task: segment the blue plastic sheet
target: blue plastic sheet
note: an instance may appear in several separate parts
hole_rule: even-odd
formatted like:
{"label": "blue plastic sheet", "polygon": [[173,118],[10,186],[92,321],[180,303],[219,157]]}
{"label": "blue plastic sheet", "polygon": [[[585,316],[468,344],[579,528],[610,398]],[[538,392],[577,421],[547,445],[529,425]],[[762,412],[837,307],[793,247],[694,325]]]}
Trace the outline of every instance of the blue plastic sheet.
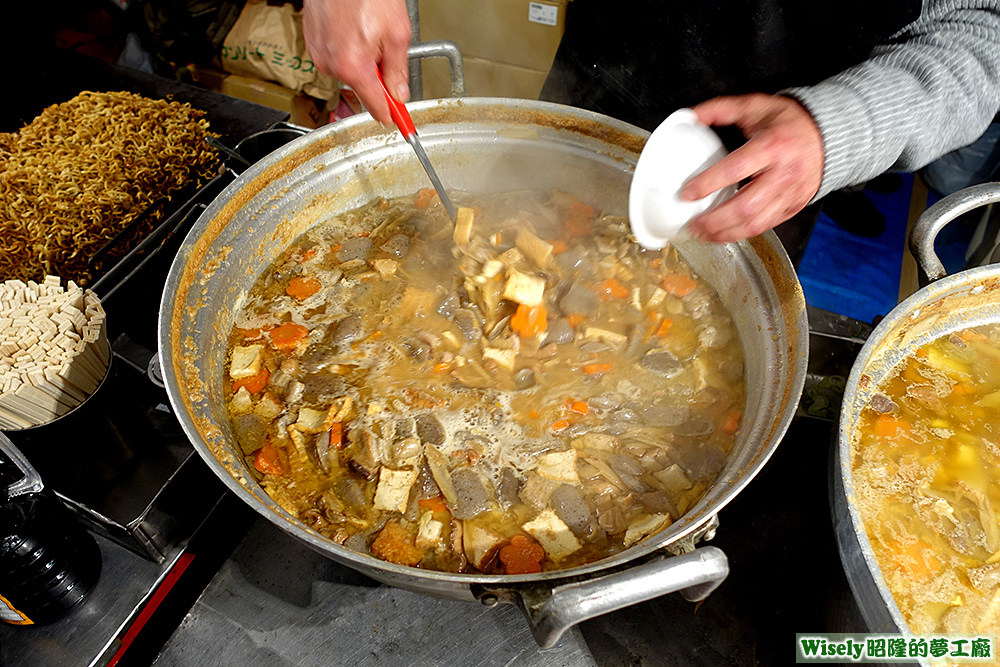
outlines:
{"label": "blue plastic sheet", "polygon": [[906,228],[913,182],[913,174],[901,174],[902,186],[892,193],[863,190],[886,218],[886,230],[875,238],[866,238],[853,234],[842,228],[821,212],[799,265],[798,274],[808,303],[812,306],[871,323],[877,316],[885,316],[898,302],[899,282],[906,239]]}
{"label": "blue plastic sheet", "polygon": [[[902,186],[894,192],[863,191],[886,217],[886,230],[875,238],[864,238],[847,231],[821,212],[800,263],[798,273],[808,303],[812,306],[871,323],[878,317],[887,315],[898,302],[902,262],[906,241],[906,228],[911,202],[914,174],[901,174]],[[964,269],[968,247],[976,226],[975,215],[952,222],[942,230],[935,243],[935,250],[948,272],[953,273]],[[925,202],[914,203],[926,208],[938,201],[940,196],[931,191]]]}

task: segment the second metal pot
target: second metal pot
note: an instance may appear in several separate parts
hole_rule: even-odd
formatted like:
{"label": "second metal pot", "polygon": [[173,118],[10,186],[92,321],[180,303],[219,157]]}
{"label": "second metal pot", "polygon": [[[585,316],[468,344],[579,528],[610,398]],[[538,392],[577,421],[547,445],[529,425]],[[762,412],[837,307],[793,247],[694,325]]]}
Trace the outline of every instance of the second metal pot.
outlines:
{"label": "second metal pot", "polygon": [[934,240],[943,227],[962,214],[981,206],[1000,201],[1000,182],[967,188],[943,199],[923,213],[916,223],[910,241],[911,249],[926,277],[933,281],[896,306],[873,331],[857,357],[845,389],[838,438],[838,466],[832,469],[831,492],[836,536],[841,557],[851,588],[870,632],[912,635],[884,579],[867,536],[856,497],[852,469],[852,450],[861,413],[881,383],[893,374],[898,366],[919,347],[947,334],[980,325],[1000,322],[1000,265],[978,267],[947,276],[943,265],[934,250]]}

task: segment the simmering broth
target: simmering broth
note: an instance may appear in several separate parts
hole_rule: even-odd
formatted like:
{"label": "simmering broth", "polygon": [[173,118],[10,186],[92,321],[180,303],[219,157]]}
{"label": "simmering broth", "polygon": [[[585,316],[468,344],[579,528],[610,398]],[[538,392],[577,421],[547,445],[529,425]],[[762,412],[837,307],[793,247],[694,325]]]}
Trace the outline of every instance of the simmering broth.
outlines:
{"label": "simmering broth", "polygon": [[917,349],[878,389],[861,416],[852,452],[852,464],[857,498],[867,534],[885,580],[911,629],[917,633],[945,632],[966,633],[997,632],[1000,625],[1000,445],[1000,327],[987,325],[949,334]]}
{"label": "simmering broth", "polygon": [[450,221],[432,190],[412,196],[375,202],[312,228],[267,269],[246,298],[228,348],[229,413],[237,442],[275,502],[310,528],[349,548],[398,564],[455,572],[527,573],[570,567],[608,557],[666,528],[702,497],[723,468],[737,435],[745,399],[742,350],[735,326],[711,287],[694,273],[674,249],[646,252],[630,238],[626,218],[602,214],[563,192],[524,192],[473,196],[457,192],[458,222]]}

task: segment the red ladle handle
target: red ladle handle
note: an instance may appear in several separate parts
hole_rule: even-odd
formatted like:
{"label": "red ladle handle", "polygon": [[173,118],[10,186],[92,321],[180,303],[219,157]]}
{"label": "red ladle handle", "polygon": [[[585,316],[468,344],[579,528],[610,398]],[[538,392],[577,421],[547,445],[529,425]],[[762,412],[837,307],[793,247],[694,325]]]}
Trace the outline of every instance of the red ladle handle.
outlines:
{"label": "red ladle handle", "polygon": [[389,92],[385,85],[380,67],[376,67],[377,77],[384,93],[389,107],[391,118],[404,137],[408,139],[416,133],[415,127],[409,114],[404,104],[396,100]]}

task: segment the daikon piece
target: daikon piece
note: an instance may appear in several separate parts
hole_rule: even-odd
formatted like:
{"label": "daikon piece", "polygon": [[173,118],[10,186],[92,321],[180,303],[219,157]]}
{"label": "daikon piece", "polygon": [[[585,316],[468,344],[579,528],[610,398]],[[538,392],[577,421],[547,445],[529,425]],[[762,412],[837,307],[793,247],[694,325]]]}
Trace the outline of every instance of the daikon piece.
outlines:
{"label": "daikon piece", "polygon": [[527,274],[512,268],[508,270],[508,275],[502,296],[506,299],[531,307],[539,306],[542,302],[546,282],[540,277]]}

